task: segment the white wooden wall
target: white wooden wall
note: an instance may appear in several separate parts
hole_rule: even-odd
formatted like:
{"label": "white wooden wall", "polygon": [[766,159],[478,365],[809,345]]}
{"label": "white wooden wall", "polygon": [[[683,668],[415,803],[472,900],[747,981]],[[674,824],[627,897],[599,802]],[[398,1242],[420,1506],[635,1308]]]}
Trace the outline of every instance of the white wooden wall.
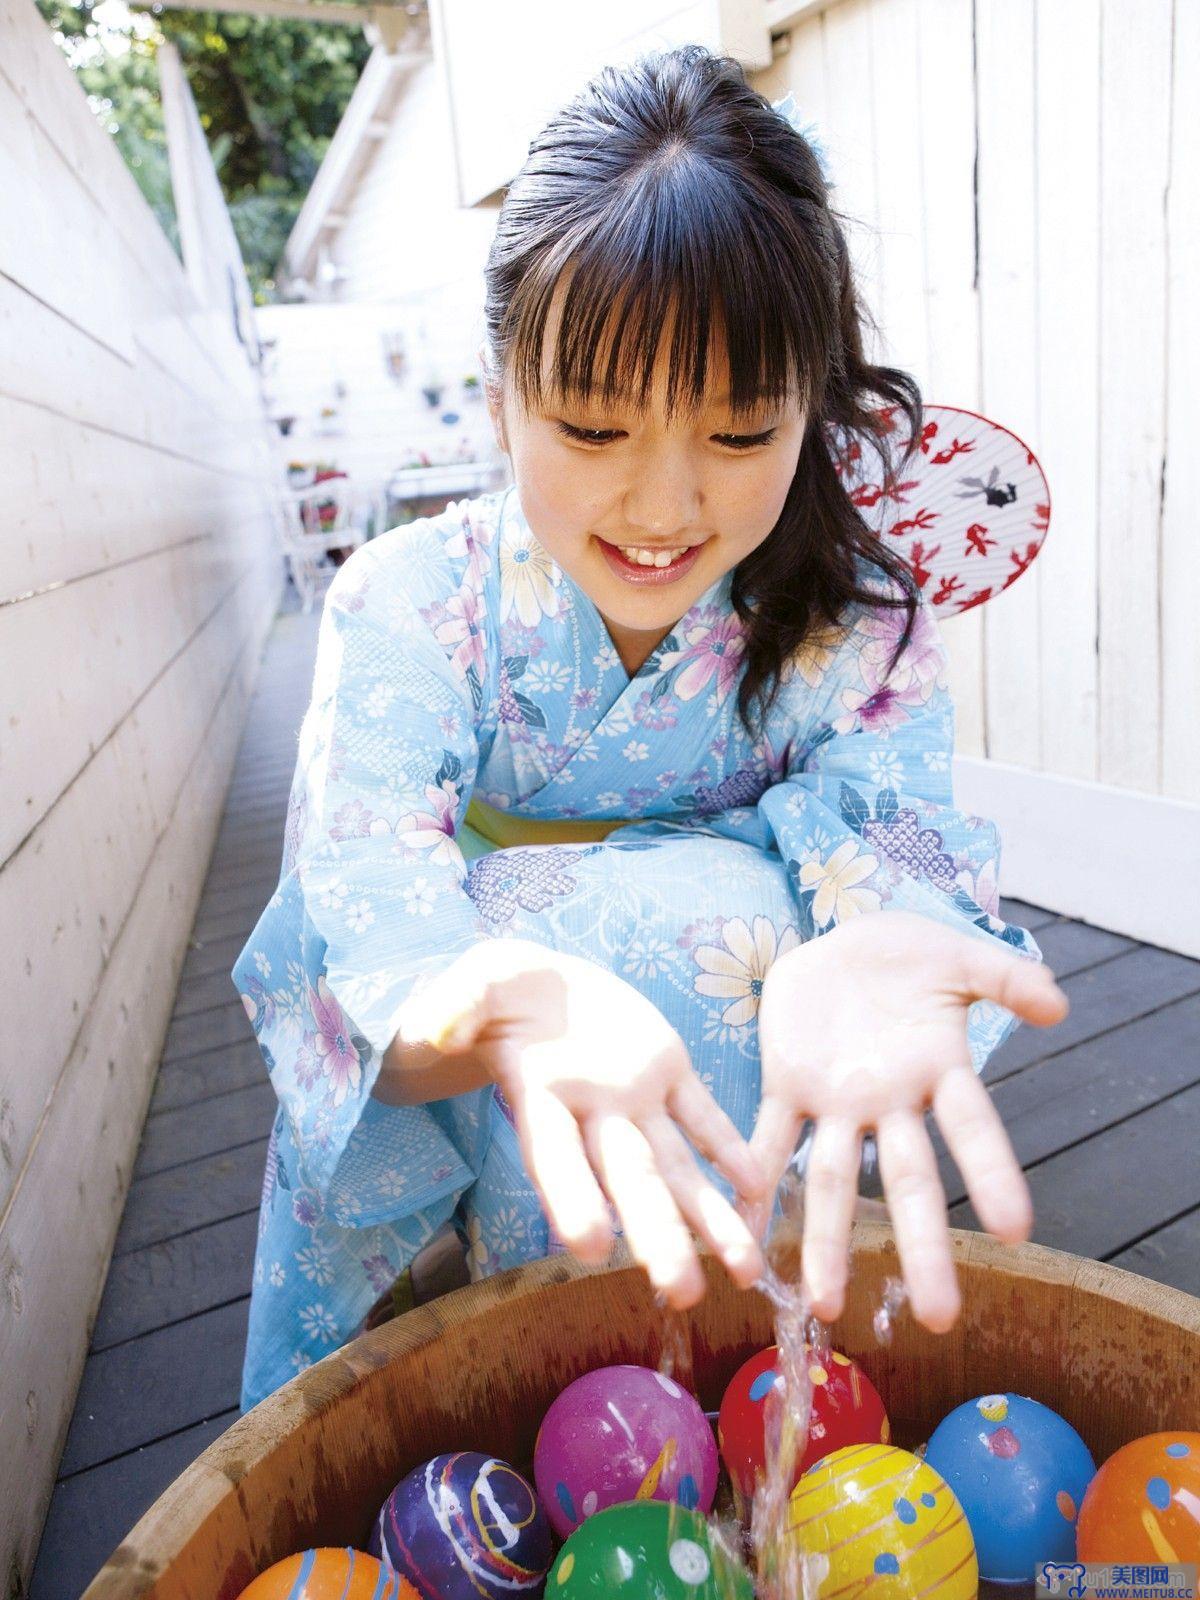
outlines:
{"label": "white wooden wall", "polygon": [[1200,883],[1200,660],[1195,619],[1200,567],[1195,508],[1200,502],[1200,399],[1192,376],[1200,349],[1200,6],[1175,0],[1140,0],[1138,5],[1074,0],[843,0],[791,29],[790,49],[752,81],[773,99],[790,89],[827,138],[840,208],[857,220],[851,236],[861,279],[884,336],[875,356],[912,370],[930,400],[975,408],[1010,427],[1036,450],[1049,477],[1053,507],[1049,542],[1028,575],[985,608],[945,622],[959,712],[960,794],[1002,823],[1008,892],[1200,956],[1200,914],[1177,895],[1179,880]]}
{"label": "white wooden wall", "polygon": [[0,930],[0,1582],[7,1594],[23,1593],[66,1425],[249,692],[281,582],[267,511],[272,472],[255,379],[225,314],[202,304],[29,0],[0,0],[0,471],[5,513],[0,529]]}

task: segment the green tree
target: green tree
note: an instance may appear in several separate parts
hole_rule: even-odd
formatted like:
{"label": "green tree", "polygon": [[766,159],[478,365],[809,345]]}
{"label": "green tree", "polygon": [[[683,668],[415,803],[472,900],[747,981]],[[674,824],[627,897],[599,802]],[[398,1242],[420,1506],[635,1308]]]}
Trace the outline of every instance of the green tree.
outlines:
{"label": "green tree", "polygon": [[274,298],[273,269],[370,51],[359,29],[245,15],[196,11],[130,12],[126,23],[99,22],[93,14],[100,0],[37,0],[97,112],[113,134],[144,193],[172,237],[176,237],[155,62],[158,44],[165,38],[176,44],[207,136],[255,294],[260,301]]}

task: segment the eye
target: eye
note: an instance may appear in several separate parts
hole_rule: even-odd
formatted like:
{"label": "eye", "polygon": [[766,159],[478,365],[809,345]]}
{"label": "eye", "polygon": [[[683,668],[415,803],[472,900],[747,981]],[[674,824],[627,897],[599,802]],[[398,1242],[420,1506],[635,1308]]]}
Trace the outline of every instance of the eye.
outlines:
{"label": "eye", "polygon": [[[560,420],[556,425],[561,434],[575,442],[600,447],[619,435],[619,430],[582,429]],[[725,434],[713,435],[714,439],[725,447],[734,450],[745,450],[770,444],[777,434],[777,428],[773,427],[761,433],[749,435]]]}
{"label": "eye", "polygon": [[581,429],[563,421],[558,421],[556,425],[560,432],[575,442],[591,445],[603,445],[616,435],[617,430],[589,429]]}
{"label": "eye", "polygon": [[729,448],[737,450],[746,450],[754,447],[767,445],[774,439],[778,430],[773,427],[762,433],[751,435],[739,435],[727,434],[713,436],[721,443]]}

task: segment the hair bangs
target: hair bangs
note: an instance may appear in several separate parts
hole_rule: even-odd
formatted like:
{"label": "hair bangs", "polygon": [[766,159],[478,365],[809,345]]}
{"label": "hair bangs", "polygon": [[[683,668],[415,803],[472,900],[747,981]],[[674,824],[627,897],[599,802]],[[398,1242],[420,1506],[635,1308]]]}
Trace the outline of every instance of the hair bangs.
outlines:
{"label": "hair bangs", "polygon": [[[750,417],[764,405],[794,401],[810,413],[824,388],[827,364],[820,317],[813,314],[811,284],[806,286],[791,231],[772,241],[760,204],[728,182],[714,195],[712,170],[678,155],[646,166],[582,227],[543,255],[513,296],[510,368],[518,395],[526,406],[543,407],[551,397],[646,414],[664,344],[667,358],[665,406],[668,418],[693,415],[718,402],[736,418]],[[555,296],[559,299],[553,350],[547,371],[545,345]],[[725,355],[729,382],[715,379],[718,353]],[[779,271],[791,255],[791,270]]]}

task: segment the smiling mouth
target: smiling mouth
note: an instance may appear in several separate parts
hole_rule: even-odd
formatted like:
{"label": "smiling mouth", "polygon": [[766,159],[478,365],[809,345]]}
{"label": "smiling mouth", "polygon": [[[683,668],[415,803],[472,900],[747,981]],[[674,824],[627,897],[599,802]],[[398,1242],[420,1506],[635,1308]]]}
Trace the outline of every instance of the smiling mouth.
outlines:
{"label": "smiling mouth", "polygon": [[644,546],[619,544],[606,540],[600,540],[609,549],[620,556],[631,566],[662,570],[691,555],[700,545],[671,546]]}

